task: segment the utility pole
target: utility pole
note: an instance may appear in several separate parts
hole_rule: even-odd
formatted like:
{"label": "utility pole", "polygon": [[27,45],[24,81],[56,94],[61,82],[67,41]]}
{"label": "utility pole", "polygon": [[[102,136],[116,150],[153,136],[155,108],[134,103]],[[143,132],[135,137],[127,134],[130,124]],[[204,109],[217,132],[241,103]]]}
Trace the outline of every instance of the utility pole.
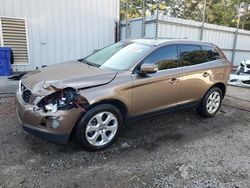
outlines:
{"label": "utility pole", "polygon": [[245,8],[244,15],[242,23],[242,29],[244,29],[246,20],[248,15],[249,7],[250,4],[248,3],[246,3]]}
{"label": "utility pole", "polygon": [[240,21],[242,14],[241,16],[242,3],[241,3],[239,8],[239,12],[237,18],[237,28],[236,26],[237,30],[238,31],[240,25]]}
{"label": "utility pole", "polygon": [[127,39],[129,36],[129,29],[128,16],[128,3],[126,0],[125,4],[125,8],[126,20],[126,25],[125,38]]}
{"label": "utility pole", "polygon": [[203,9],[202,22],[201,29],[200,40],[203,40],[204,29],[205,23],[206,9],[207,0],[204,0]]}
{"label": "utility pole", "polygon": [[156,17],[156,22],[155,26],[156,24],[155,38],[159,37],[158,36],[158,23],[159,19],[158,21],[159,17],[159,3],[157,0],[157,4]]}
{"label": "utility pole", "polygon": [[241,7],[242,3],[241,5],[240,3],[239,11],[238,15],[239,14],[237,18],[237,27],[236,28],[234,41],[233,45],[232,60],[231,60],[234,65],[235,61],[234,63],[236,51],[238,36],[239,29],[241,14],[240,16]]}
{"label": "utility pole", "polygon": [[147,0],[143,0],[142,5],[142,17],[143,17],[142,21],[141,36],[141,37],[145,37],[145,28],[146,14],[146,2],[145,1]]}
{"label": "utility pole", "polygon": [[203,11],[203,15],[202,20],[203,26],[205,22],[206,8],[207,0],[204,0]]}

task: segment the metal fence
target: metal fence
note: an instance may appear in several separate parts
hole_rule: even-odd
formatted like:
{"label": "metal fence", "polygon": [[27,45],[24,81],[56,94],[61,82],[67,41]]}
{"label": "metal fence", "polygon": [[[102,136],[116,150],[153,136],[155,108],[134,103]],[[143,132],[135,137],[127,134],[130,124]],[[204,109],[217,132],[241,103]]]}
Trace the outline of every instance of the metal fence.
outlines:
{"label": "metal fence", "polygon": [[224,52],[228,59],[232,61],[234,65],[238,65],[242,60],[246,59],[250,59],[250,31],[242,30],[234,28],[227,27],[210,24],[188,20],[160,15],[156,15],[144,18],[139,18],[128,20],[121,20],[121,30],[120,32],[121,40],[128,39],[126,38],[132,39],[146,37],[158,37],[181,38],[186,38],[192,40],[200,40],[213,43],[219,46]]}

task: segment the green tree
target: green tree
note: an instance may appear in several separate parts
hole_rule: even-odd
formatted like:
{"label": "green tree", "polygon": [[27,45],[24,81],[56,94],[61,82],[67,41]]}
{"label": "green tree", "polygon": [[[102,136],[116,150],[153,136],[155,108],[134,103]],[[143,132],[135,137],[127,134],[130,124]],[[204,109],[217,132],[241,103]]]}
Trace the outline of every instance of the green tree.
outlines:
{"label": "green tree", "polygon": [[144,12],[147,16],[156,14],[157,9],[162,14],[172,16],[178,16],[179,11],[178,8],[180,6],[181,2],[181,0],[176,0],[178,1],[172,0],[146,0],[121,0],[120,3],[120,17],[121,19],[125,19],[127,18],[129,19],[138,17],[142,17],[144,14]]}
{"label": "green tree", "polygon": [[[142,17],[144,12],[148,15],[152,15],[155,14],[158,8],[159,13],[165,15],[186,19],[189,19],[197,21],[202,21],[203,17],[203,13],[204,5],[205,0],[199,1],[201,0],[140,0],[121,0],[121,19],[130,18]],[[237,19],[240,14],[241,17],[240,28],[249,29],[250,31],[250,0],[206,0],[206,7],[205,22],[208,23],[226,26],[235,27],[237,26]]]}
{"label": "green tree", "polygon": [[[227,26],[235,26],[236,24],[236,19],[238,14],[238,10],[241,3],[241,1],[239,0],[207,0],[206,7],[205,22],[215,24]],[[204,1],[185,0],[182,4],[182,10],[183,10],[180,17],[182,18],[195,20],[198,21],[202,21],[204,5]]]}
{"label": "green tree", "polygon": [[245,29],[250,30],[250,0],[249,0],[245,2],[244,1],[242,10],[242,15],[241,20],[242,18],[241,27],[243,29]]}

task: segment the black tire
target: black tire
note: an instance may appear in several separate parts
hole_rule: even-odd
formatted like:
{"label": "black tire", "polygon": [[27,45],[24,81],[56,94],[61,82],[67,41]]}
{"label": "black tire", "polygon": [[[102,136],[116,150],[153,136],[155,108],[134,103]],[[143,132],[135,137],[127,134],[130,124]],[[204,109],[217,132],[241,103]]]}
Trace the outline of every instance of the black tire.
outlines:
{"label": "black tire", "polygon": [[[123,119],[121,113],[118,108],[113,105],[109,104],[101,104],[92,108],[85,113],[77,124],[76,127],[76,135],[77,143],[86,150],[91,151],[96,151],[104,149],[110,146],[118,137],[120,130],[123,125]],[[104,145],[100,146],[96,146],[90,143],[87,139],[86,134],[86,130],[88,122],[97,114],[102,112],[109,112],[113,114],[116,118],[118,123],[118,127],[116,132],[114,136],[111,141],[110,141]]]}
{"label": "black tire", "polygon": [[[199,108],[197,109],[200,115],[205,118],[212,117],[217,113],[220,108],[222,100],[222,93],[221,89],[217,87],[214,87],[212,88],[207,92],[202,101],[200,104]],[[209,113],[207,107],[207,103],[211,94],[215,92],[218,92],[220,96],[220,102],[218,107],[216,111],[212,113]]]}

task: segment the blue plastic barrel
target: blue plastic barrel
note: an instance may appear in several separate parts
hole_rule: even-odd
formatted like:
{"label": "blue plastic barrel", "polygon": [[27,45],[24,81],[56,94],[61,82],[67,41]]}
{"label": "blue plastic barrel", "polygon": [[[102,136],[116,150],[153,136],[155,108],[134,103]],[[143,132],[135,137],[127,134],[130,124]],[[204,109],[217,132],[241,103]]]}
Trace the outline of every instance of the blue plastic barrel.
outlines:
{"label": "blue plastic barrel", "polygon": [[11,48],[5,47],[0,47],[0,76],[10,76],[12,74],[11,65]]}

